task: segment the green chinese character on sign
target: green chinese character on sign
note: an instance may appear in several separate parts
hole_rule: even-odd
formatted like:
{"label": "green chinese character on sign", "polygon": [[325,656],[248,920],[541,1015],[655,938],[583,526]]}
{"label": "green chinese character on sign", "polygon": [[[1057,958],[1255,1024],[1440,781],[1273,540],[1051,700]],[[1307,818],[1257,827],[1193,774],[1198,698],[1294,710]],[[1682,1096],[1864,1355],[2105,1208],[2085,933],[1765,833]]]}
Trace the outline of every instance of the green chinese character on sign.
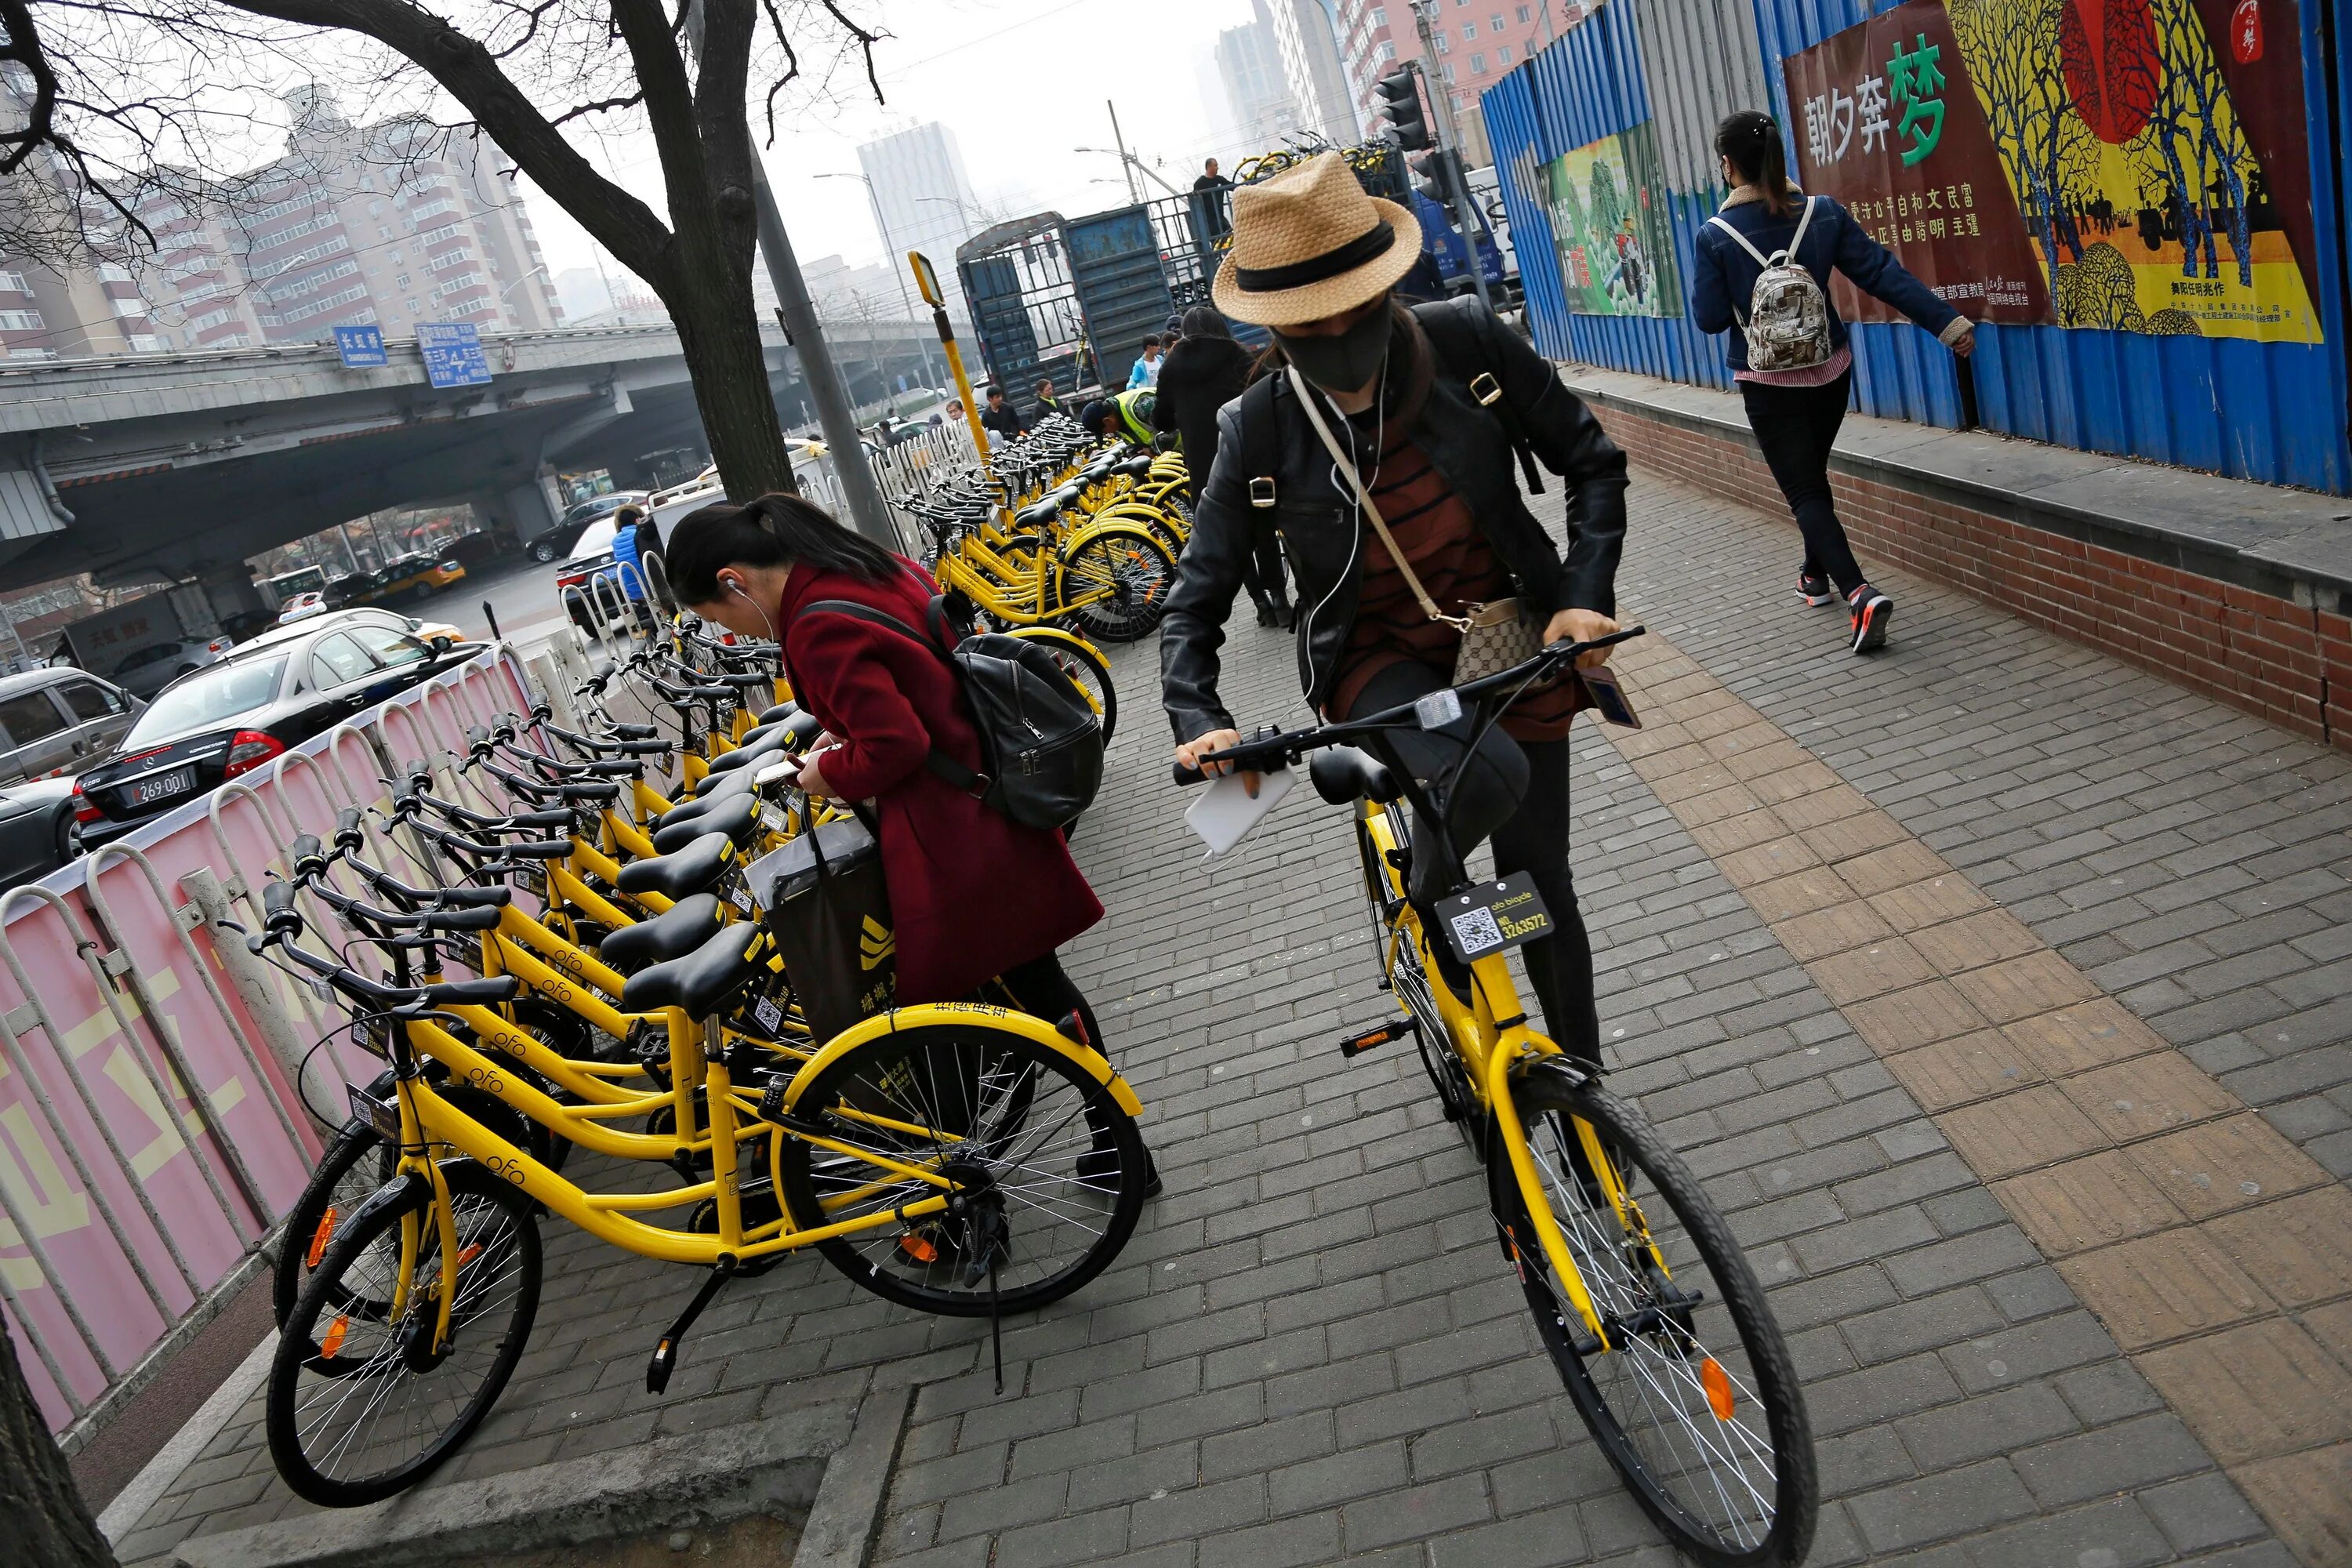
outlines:
{"label": "green chinese character on sign", "polygon": [[1939,68],[1940,46],[1928,44],[1923,33],[1916,36],[1916,46],[1907,50],[1897,42],[1887,66],[1892,101],[1901,111],[1896,134],[1911,139],[1912,144],[1902,153],[1901,163],[1907,167],[1915,165],[1935,152],[1946,114],[1941,96],[1947,81]]}

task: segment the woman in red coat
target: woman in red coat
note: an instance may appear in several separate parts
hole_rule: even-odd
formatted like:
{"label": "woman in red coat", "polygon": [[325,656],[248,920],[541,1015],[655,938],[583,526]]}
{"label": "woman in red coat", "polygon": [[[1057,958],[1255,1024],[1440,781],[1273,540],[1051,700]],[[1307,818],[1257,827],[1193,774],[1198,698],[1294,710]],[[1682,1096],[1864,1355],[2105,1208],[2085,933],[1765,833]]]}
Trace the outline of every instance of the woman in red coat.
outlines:
{"label": "woman in red coat", "polygon": [[936,646],[850,615],[807,608],[824,600],[845,600],[876,608],[919,632],[927,627],[933,584],[919,567],[843,528],[818,508],[796,497],[774,493],[747,505],[716,504],[690,513],[677,526],[665,558],[673,591],[697,614],[741,636],[778,640],[795,698],[827,731],[798,775],[810,794],[874,803],[896,936],[897,996],[905,1003],[1009,999],[1019,1010],[1055,1023],[1075,1013],[1098,1050],[1103,1044],[1092,1010],[1061,967],[1055,950],[1101,920],[1104,910],[1056,832],[1024,826],[932,773],[925,763],[934,746],[971,770],[982,764],[978,735],[953,669]]}

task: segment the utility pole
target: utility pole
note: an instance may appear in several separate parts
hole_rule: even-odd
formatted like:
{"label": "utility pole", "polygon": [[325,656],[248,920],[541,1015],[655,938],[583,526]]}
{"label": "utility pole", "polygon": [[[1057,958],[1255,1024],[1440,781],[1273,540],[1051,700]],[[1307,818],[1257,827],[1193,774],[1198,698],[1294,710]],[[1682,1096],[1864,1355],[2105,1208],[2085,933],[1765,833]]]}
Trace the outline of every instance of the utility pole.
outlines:
{"label": "utility pole", "polygon": [[1107,99],[1107,105],[1114,132],[1114,141],[1132,205],[1141,205],[1143,198],[1133,170],[1132,160],[1124,142],[1114,102]]}
{"label": "utility pole", "polygon": [[[878,193],[871,179],[861,173],[818,173],[814,178],[855,178],[866,187],[878,234],[885,247],[886,259],[893,275],[908,322],[919,324],[920,319],[914,308],[903,270],[895,262],[898,253],[878,200]],[[926,384],[933,384],[933,360],[926,344],[923,353]]]}
{"label": "utility pole", "polygon": [[1492,305],[1477,244],[1478,230],[1472,217],[1467,192],[1466,172],[1459,155],[1460,137],[1454,113],[1450,88],[1438,59],[1432,26],[1436,0],[1411,0],[1422,52],[1423,73],[1437,119],[1438,146],[1436,154],[1447,166],[1447,205],[1452,221],[1464,240],[1473,287],[1481,304],[1491,310]]}
{"label": "utility pole", "polygon": [[[905,547],[871,472],[852,407],[816,316],[756,147],[751,155],[751,182],[758,226],[758,242],[778,299],[778,316],[791,346],[796,351],[823,430],[850,520],[856,531],[891,551]],[[698,59],[704,33],[701,8],[688,5],[685,28],[688,50]]]}

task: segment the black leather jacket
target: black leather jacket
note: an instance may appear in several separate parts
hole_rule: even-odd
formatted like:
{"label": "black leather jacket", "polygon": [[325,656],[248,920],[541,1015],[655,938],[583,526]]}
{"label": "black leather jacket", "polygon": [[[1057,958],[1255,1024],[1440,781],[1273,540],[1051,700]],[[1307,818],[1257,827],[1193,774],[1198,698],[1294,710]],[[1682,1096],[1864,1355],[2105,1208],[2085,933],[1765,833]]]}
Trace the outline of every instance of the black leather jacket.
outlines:
{"label": "black leather jacket", "polygon": [[[1411,436],[1467,506],[1526,600],[1549,615],[1571,606],[1614,615],[1613,581],[1625,530],[1626,459],[1547,361],[1475,299],[1413,307],[1437,354],[1437,372]],[[1328,699],[1355,618],[1360,584],[1362,539],[1370,533],[1283,374],[1268,374],[1219,414],[1218,459],[1203,489],[1160,630],[1163,703],[1179,742],[1236,724],[1217,696],[1223,624],[1241,584],[1252,537],[1249,468],[1263,460],[1275,483],[1274,523],[1297,584],[1297,644],[1302,689],[1318,711]],[[1525,504],[1504,424],[1469,393],[1468,383],[1481,372],[1492,374],[1532,453],[1570,485],[1570,543],[1564,558]]]}

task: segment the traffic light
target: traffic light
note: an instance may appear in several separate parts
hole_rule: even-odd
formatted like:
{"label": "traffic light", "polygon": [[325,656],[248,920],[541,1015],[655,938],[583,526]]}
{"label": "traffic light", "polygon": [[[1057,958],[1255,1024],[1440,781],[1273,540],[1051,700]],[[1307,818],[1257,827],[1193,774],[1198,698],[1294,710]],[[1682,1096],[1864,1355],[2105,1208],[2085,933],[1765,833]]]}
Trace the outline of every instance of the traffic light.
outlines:
{"label": "traffic light", "polygon": [[1375,86],[1391,131],[1402,150],[1408,152],[1424,151],[1434,145],[1421,102],[1417,73],[1407,66],[1378,79]]}
{"label": "traffic light", "polygon": [[1414,188],[1420,195],[1442,206],[1451,208],[1454,196],[1451,163],[1442,153],[1433,151],[1408,161]]}

